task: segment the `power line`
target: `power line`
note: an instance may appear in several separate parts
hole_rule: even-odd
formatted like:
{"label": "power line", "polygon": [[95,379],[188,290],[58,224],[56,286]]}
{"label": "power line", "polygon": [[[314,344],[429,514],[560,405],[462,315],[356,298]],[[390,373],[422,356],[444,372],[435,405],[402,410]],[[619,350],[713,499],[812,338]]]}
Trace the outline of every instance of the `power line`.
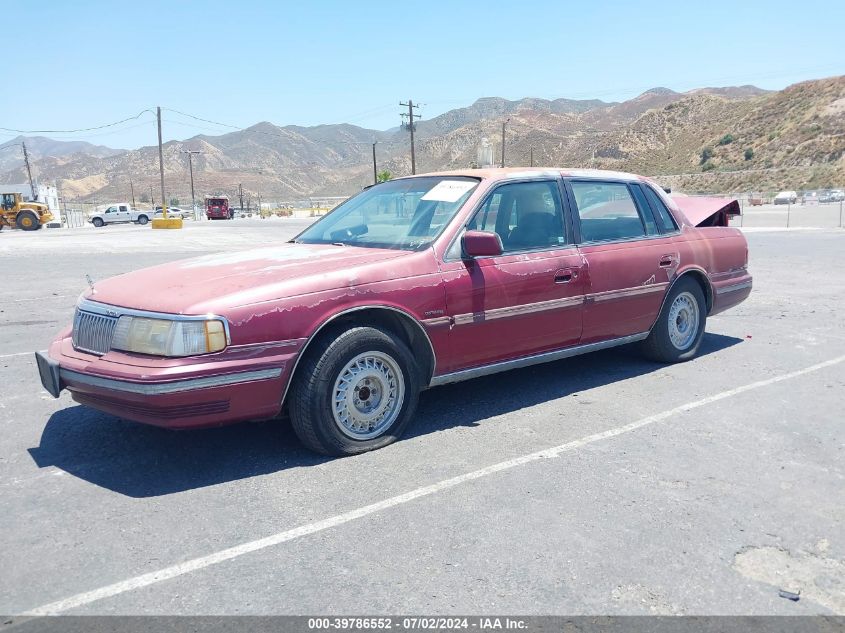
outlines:
{"label": "power line", "polygon": [[75,133],[99,130],[115,126],[129,121],[136,120],[146,113],[156,114],[150,109],[145,109],[134,116],[123,119],[119,121],[93,127],[67,130],[25,130],[0,127],[1,131],[13,132],[21,134],[64,133]]}
{"label": "power line", "polygon": [[230,128],[238,130],[242,130],[246,128],[244,128],[225,123],[219,122],[204,118],[194,115],[169,108],[161,108],[163,110],[184,116],[193,119],[207,123]]}

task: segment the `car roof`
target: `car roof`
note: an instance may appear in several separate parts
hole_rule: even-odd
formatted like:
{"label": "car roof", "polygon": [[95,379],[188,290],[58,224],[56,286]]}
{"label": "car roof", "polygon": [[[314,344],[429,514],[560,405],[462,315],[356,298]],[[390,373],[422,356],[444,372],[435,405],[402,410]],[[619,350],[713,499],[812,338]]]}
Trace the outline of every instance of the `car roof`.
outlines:
{"label": "car roof", "polygon": [[470,177],[488,180],[504,180],[535,177],[555,177],[559,176],[577,178],[606,179],[630,181],[640,181],[649,180],[642,176],[624,172],[608,170],[573,168],[510,167],[512,168],[490,168],[451,170],[421,174],[407,177],[444,176]]}

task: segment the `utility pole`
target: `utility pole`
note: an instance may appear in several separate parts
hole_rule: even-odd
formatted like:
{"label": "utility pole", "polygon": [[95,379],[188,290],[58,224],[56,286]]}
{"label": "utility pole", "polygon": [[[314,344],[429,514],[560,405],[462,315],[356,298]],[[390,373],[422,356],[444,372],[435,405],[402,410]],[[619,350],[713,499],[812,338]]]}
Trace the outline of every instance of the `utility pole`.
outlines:
{"label": "utility pole", "polygon": [[531,147],[530,150],[530,167],[533,167],[534,165],[534,158],[533,147]]}
{"label": "utility pole", "polygon": [[194,182],[192,166],[192,159],[193,155],[202,153],[198,150],[182,150],[182,153],[187,154],[189,159],[190,182],[191,184],[192,208],[192,212],[195,220],[197,214],[196,210],[195,197]]}
{"label": "utility pole", "polygon": [[506,118],[502,123],[502,139],[501,162],[501,167],[504,168],[505,166],[505,133],[506,123],[509,122],[510,118]]}
{"label": "utility pole", "polygon": [[242,184],[238,183],[238,193],[240,204],[240,211],[243,212],[244,210],[244,198]]}
{"label": "utility pole", "polygon": [[132,201],[132,208],[135,209],[136,207],[135,195],[134,190],[134,184],[132,179],[130,175],[129,179]]}
{"label": "utility pole", "polygon": [[419,108],[419,106],[413,104],[412,100],[410,100],[406,103],[399,103],[399,105],[408,107],[408,111],[407,115],[403,114],[402,116],[408,116],[408,128],[410,131],[411,167],[412,174],[416,174],[415,150],[414,141],[414,120],[415,116],[414,112],[414,108]]}
{"label": "utility pole", "polygon": [[29,181],[31,189],[32,198],[33,202],[38,200],[38,196],[34,186],[31,170],[31,168],[26,147],[24,142],[22,142],[23,153]]}
{"label": "utility pole", "polygon": [[158,142],[160,169],[160,180],[163,217],[163,218],[167,220],[167,206],[166,199],[163,162],[162,136],[161,115],[161,108],[157,106],[157,120]]}
{"label": "utility pole", "polygon": [[376,147],[377,141],[372,142],[372,152],[373,168],[374,184],[378,183],[377,167],[376,160]]}
{"label": "utility pole", "polygon": [[257,182],[257,192],[258,212],[260,216],[261,214],[262,209],[261,204],[260,179],[260,178],[262,174],[262,170],[259,169],[258,172],[259,179]]}

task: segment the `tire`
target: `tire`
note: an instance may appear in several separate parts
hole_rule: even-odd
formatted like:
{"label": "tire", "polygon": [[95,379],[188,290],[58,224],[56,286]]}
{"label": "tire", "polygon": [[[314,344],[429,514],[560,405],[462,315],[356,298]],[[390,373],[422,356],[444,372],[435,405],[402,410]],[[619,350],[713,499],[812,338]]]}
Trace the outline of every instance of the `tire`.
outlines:
{"label": "tire", "polygon": [[[411,352],[403,342],[390,333],[371,327],[354,327],[350,329],[329,331],[314,343],[301,363],[293,380],[289,400],[289,410],[293,429],[304,445],[312,451],[331,456],[347,456],[381,448],[397,440],[410,424],[416,408],[420,389],[418,371]],[[335,403],[336,396],[346,393],[346,399]]]}
{"label": "tire", "polygon": [[34,231],[40,229],[40,223],[37,215],[31,211],[23,211],[18,213],[16,219],[16,224],[17,228],[26,231]]}
{"label": "tire", "polygon": [[658,362],[669,363],[683,362],[694,358],[698,352],[705,329],[706,321],[706,301],[701,287],[693,278],[685,277],[675,283],[661,310],[660,314],[648,337],[642,344],[642,351],[649,358]]}
{"label": "tire", "polygon": [[104,226],[104,221],[100,218],[94,218],[92,221],[93,226],[97,228]]}
{"label": "tire", "polygon": [[142,226],[147,224],[149,220],[147,216],[145,215],[139,215],[137,219],[137,223]]}

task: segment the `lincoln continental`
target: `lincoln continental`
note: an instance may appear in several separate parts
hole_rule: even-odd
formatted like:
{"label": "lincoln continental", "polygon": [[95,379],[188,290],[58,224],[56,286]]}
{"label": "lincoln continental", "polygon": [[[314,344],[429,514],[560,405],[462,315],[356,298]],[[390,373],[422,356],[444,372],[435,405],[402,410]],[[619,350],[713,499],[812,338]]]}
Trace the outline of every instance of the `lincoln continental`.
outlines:
{"label": "lincoln continental", "polygon": [[307,448],[329,455],[349,455],[382,447],[398,439],[413,422],[419,394],[423,389],[621,345],[636,344],[652,360],[669,363],[691,360],[700,348],[707,318],[738,304],[752,292],[744,234],[727,224],[740,211],[736,200],[672,196],[647,178],[609,171],[553,169],[476,169],[399,178],[364,189],[288,242],[248,251],[198,257],[94,282],[80,297],[71,323],[37,359],[42,386],[56,398],[66,388],[75,401],[122,418],[175,429],[197,428],[288,415],[299,438]]}

